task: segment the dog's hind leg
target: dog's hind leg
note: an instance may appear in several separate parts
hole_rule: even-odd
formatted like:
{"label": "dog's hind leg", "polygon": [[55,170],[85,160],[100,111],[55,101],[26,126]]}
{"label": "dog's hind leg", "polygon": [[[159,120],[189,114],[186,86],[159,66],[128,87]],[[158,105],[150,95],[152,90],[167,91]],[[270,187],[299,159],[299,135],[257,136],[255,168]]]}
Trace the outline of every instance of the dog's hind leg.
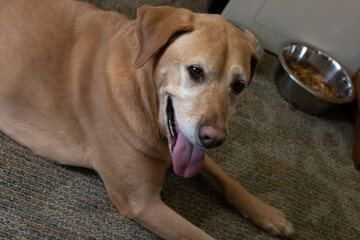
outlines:
{"label": "dog's hind leg", "polygon": [[228,175],[212,160],[210,156],[206,155],[204,167],[201,173],[206,180],[215,187],[215,189],[225,196],[228,202],[234,206],[245,218],[249,218],[253,223],[266,230],[273,235],[279,235],[283,237],[289,237],[294,231],[293,227],[286,217],[284,213],[258,199],[251,194],[237,181]]}

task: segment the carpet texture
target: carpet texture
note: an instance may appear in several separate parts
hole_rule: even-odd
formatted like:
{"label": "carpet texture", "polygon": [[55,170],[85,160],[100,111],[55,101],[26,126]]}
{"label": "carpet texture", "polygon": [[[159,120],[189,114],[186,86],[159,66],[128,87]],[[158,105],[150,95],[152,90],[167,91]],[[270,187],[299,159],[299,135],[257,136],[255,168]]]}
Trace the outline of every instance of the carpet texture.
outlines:
{"label": "carpet texture", "polygon": [[[298,233],[291,239],[360,239],[360,173],[354,169],[351,156],[354,133],[354,126],[350,116],[343,109],[336,109],[324,116],[311,116],[291,108],[281,97],[274,84],[274,73],[279,62],[277,57],[266,53],[258,68],[250,87],[243,92],[235,114],[230,121],[230,138],[223,147],[210,153],[226,172],[243,183],[248,190],[261,199],[284,211],[291,219]],[[98,175],[90,170],[63,166],[38,156],[0,132],[0,239],[160,239],[139,224],[120,215],[110,202],[102,182]],[[177,177],[169,168],[162,193],[162,198],[170,207],[217,239],[231,240],[242,239],[275,239],[242,217],[199,177],[185,179]],[[122,1],[90,1],[103,8],[119,10]],[[130,7],[122,12],[131,16],[135,11]],[[181,1],[159,1],[154,4],[177,3]],[[206,11],[206,5],[201,5],[198,10]]]}

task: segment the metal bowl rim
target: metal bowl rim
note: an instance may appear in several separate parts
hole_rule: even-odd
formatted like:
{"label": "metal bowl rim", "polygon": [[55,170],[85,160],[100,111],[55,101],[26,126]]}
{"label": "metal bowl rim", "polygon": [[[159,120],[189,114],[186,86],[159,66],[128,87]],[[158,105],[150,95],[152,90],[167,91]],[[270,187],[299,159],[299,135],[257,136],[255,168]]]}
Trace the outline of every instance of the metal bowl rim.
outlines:
{"label": "metal bowl rim", "polygon": [[[290,77],[293,80],[299,85],[312,94],[326,101],[333,103],[339,103],[339,104],[351,102],[355,97],[354,85],[353,85],[352,81],[347,72],[340,63],[328,54],[321,50],[316,48],[313,46],[309,44],[303,42],[291,41],[287,41],[282,44],[281,45],[278,52],[278,56],[280,60],[281,64],[283,68],[287,73]],[[351,95],[347,98],[343,98],[340,100],[338,100],[326,97],[320,94],[316,91],[307,86],[299,79],[293,74],[285,60],[283,54],[285,48],[292,45],[296,45],[302,47],[306,47],[310,49],[320,55],[325,56],[328,60],[337,64],[341,67],[341,71],[343,72],[351,86],[353,90]]]}

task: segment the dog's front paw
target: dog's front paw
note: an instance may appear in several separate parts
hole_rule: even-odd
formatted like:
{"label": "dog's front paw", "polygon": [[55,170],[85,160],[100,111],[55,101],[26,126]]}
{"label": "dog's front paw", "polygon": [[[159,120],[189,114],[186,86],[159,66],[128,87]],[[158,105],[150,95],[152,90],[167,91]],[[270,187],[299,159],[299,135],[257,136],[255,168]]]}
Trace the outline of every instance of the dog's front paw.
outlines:
{"label": "dog's front paw", "polygon": [[242,208],[241,212],[244,217],[248,218],[255,224],[267,231],[273,235],[278,235],[284,238],[288,238],[294,233],[294,229],[288,218],[286,217],[284,213],[277,209],[262,201],[257,199],[258,198],[253,197],[250,202],[250,203],[246,208]]}

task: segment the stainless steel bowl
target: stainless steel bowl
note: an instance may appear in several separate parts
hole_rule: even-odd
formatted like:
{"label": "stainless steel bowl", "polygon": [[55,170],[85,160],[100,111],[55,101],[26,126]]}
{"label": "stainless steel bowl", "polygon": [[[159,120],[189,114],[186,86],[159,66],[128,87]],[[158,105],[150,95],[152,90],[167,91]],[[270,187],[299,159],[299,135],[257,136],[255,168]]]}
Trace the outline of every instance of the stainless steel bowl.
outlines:
{"label": "stainless steel bowl", "polygon": [[[275,82],[279,91],[284,98],[295,107],[304,112],[311,114],[320,114],[328,110],[337,104],[341,104],[350,102],[354,99],[355,95],[354,87],[350,78],[340,64],[327,54],[307,44],[295,42],[287,42],[280,47],[279,56],[280,62],[275,75]],[[323,75],[325,84],[338,92],[338,97],[329,97],[322,94],[318,91],[314,90],[306,85],[293,73],[289,66],[289,61],[295,61],[298,63],[310,65],[322,75]]]}

